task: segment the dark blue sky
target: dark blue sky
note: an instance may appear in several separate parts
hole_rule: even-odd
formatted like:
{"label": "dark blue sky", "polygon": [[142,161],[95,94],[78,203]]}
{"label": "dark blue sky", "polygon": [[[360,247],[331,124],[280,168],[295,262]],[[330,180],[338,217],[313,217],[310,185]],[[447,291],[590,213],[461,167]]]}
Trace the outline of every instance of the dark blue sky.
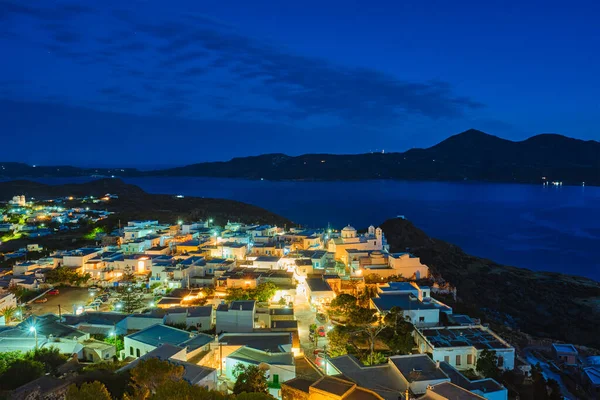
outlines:
{"label": "dark blue sky", "polygon": [[354,153],[375,150],[402,151],[412,147],[426,147],[470,127],[517,141],[538,133],[554,132],[584,139],[600,139],[600,4],[596,1],[388,1],[138,1],[134,0],[85,2],[0,0],[0,126],[1,134],[0,160],[45,164],[101,165],[174,165],[271,152],[298,154],[313,152]]}

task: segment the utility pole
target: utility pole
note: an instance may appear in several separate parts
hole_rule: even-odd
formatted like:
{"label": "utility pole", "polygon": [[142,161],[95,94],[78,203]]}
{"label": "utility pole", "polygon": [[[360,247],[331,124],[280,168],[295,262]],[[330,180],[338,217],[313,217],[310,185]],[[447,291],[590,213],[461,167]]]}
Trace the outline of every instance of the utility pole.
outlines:
{"label": "utility pole", "polygon": [[59,322],[62,322],[62,315],[61,310],[61,306],[59,303],[58,307],[59,317]]}

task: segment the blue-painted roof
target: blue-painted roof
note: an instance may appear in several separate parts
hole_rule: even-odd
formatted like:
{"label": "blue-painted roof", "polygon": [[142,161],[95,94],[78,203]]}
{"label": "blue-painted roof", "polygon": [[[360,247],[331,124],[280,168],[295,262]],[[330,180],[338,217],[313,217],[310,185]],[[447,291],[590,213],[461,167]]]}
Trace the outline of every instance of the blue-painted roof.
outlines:
{"label": "blue-painted roof", "polygon": [[434,309],[438,308],[433,304],[428,302],[424,303],[420,301],[414,296],[410,294],[382,294],[380,297],[372,299],[373,303],[375,304],[379,311],[390,311],[394,307],[399,307],[403,310],[415,310],[419,309],[421,310]]}
{"label": "blue-painted roof", "polygon": [[203,334],[199,334],[193,337],[189,332],[161,324],[157,324],[135,333],[127,336],[131,339],[153,346],[157,347],[163,344],[170,344],[175,346],[186,347],[191,351],[203,346],[214,340],[214,336]]}
{"label": "blue-painted roof", "polygon": [[157,347],[161,344],[179,345],[184,342],[190,339],[190,333],[186,331],[160,324],[157,324],[127,336],[131,339],[150,345]]}

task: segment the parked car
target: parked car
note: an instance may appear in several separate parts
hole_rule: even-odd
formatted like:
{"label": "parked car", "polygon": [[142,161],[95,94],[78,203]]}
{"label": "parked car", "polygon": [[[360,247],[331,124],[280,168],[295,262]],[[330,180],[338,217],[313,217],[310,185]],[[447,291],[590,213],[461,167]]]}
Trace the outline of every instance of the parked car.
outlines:
{"label": "parked car", "polygon": [[320,326],[322,327],[319,327],[317,332],[320,337],[325,337],[326,335],[326,330],[324,326]]}
{"label": "parked car", "polygon": [[326,323],[327,321],[327,315],[323,313],[317,313],[316,316],[317,321],[322,324]]}
{"label": "parked car", "polygon": [[49,291],[46,293],[49,295],[57,295],[59,294],[59,290],[57,289],[53,289]]}
{"label": "parked car", "polygon": [[99,291],[99,288],[96,286],[92,286],[88,288],[88,291],[91,292],[95,292]]}
{"label": "parked car", "polygon": [[44,297],[42,298],[37,299],[33,302],[36,303],[44,303],[48,301],[48,299]]}

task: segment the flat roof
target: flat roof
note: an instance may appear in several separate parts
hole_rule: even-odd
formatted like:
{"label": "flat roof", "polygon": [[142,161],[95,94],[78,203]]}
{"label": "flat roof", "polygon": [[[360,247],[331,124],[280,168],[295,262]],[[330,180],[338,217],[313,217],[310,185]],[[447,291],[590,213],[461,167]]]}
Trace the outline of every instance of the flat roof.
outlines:
{"label": "flat roof", "polygon": [[259,256],[253,261],[258,262],[278,262],[280,259],[280,257],[274,256]]}
{"label": "flat roof", "polygon": [[388,359],[392,362],[405,378],[409,382],[427,381],[445,379],[449,379],[447,375],[443,372],[429,356],[424,354],[418,354],[414,355],[393,356]]}
{"label": "flat roof", "polygon": [[236,345],[245,346],[263,351],[282,352],[281,346],[292,345],[292,336],[291,332],[271,332],[267,333],[224,333],[219,336],[219,343],[227,343],[227,345]]}
{"label": "flat roof", "polygon": [[[458,400],[481,400],[485,398],[460,387],[452,383],[448,382],[444,382],[432,386],[432,387],[427,390],[434,393],[447,399]],[[432,396],[426,393],[420,400],[439,399],[439,396]]]}
{"label": "flat roof", "polygon": [[160,324],[156,324],[135,333],[125,336],[137,341],[157,347],[163,344],[179,345],[189,339],[190,339],[190,333],[186,331]]}
{"label": "flat roof", "polygon": [[306,278],[306,283],[311,291],[313,292],[326,291],[332,291],[331,287],[330,286],[326,281],[321,278]]}
{"label": "flat roof", "polygon": [[228,357],[240,361],[257,365],[264,363],[271,365],[294,365],[294,357],[292,353],[285,352],[273,353],[264,351],[249,347],[244,346],[231,353]]}
{"label": "flat roof", "polygon": [[438,348],[459,347],[472,346],[479,350],[490,349],[510,349],[511,347],[503,342],[489,330],[485,329],[480,326],[471,326],[467,327],[435,328],[424,329],[419,332],[430,342],[432,346]]}
{"label": "flat roof", "polygon": [[578,353],[577,349],[574,346],[570,344],[554,344],[552,345],[556,351],[557,352],[562,353],[566,353],[570,354],[577,355]]}
{"label": "flat roof", "polygon": [[376,307],[381,311],[388,311],[395,307],[399,307],[403,310],[407,311],[414,310],[431,310],[438,309],[434,303],[428,302],[421,302],[418,298],[411,294],[391,294],[381,294],[380,297],[374,298],[372,300]]}
{"label": "flat roof", "polygon": [[380,365],[370,366],[365,366],[357,359],[351,355],[339,356],[341,357],[332,358],[327,361],[345,377],[350,379],[358,385],[374,391],[387,400],[398,400],[399,396],[403,396],[407,387],[398,377],[397,372],[393,370],[392,366],[388,363]]}

